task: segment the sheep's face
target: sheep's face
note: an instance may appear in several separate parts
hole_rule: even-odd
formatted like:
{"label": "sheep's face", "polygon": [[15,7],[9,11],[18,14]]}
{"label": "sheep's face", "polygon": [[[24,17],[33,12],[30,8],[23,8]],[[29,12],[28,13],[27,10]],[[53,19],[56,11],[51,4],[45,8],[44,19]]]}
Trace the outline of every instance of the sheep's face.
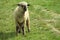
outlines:
{"label": "sheep's face", "polygon": [[21,2],[17,4],[19,5],[18,6],[22,8],[24,12],[25,11],[26,11],[29,5],[27,2]]}

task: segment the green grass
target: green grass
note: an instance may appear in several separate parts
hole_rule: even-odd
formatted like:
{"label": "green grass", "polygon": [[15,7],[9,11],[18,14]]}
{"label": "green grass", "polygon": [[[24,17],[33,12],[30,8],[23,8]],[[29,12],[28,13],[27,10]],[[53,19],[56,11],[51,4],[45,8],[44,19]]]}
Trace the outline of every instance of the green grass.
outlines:
{"label": "green grass", "polygon": [[[26,32],[26,36],[23,36],[22,34],[19,34],[17,37],[15,33],[15,22],[14,21],[13,13],[15,8],[16,8],[17,5],[16,5],[19,2],[23,0],[0,0],[0,40],[60,40],[60,34],[56,33],[55,31],[52,30],[51,26],[55,27],[56,29],[60,30],[60,18],[59,17],[60,17],[60,0],[24,0],[31,4],[31,6],[29,7],[29,11],[30,11],[30,20],[32,20],[30,21],[31,31],[30,33]],[[26,31],[27,31],[27,28]],[[49,20],[51,20],[49,21]],[[48,25],[48,24],[50,24]],[[49,25],[51,25],[49,26]],[[52,20],[53,20],[53,21]],[[55,20],[55,21],[54,20]]]}

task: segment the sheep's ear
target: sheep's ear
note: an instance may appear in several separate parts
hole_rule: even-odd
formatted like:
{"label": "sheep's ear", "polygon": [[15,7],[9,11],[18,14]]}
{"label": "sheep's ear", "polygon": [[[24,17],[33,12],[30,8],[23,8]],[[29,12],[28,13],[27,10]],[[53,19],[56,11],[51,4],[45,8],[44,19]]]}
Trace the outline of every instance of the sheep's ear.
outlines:
{"label": "sheep's ear", "polygon": [[19,6],[20,6],[20,4],[16,4]]}
{"label": "sheep's ear", "polygon": [[30,4],[26,5],[29,6],[30,6]]}

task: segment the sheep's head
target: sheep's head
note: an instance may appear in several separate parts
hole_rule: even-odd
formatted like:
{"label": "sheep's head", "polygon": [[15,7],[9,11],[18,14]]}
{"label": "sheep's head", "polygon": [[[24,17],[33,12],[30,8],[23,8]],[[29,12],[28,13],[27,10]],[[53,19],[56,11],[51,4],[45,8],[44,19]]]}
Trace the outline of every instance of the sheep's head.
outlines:
{"label": "sheep's head", "polygon": [[23,9],[25,11],[26,11],[29,5],[27,2],[21,2],[17,4],[17,5]]}

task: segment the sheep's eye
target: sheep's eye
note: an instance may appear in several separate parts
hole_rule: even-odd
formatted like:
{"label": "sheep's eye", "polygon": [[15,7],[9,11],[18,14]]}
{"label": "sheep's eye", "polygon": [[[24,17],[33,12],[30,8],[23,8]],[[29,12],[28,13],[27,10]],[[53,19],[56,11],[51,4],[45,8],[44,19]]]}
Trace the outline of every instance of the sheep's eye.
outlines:
{"label": "sheep's eye", "polygon": [[21,7],[24,7],[22,4]]}
{"label": "sheep's eye", "polygon": [[16,5],[23,7],[23,5],[19,4]]}

